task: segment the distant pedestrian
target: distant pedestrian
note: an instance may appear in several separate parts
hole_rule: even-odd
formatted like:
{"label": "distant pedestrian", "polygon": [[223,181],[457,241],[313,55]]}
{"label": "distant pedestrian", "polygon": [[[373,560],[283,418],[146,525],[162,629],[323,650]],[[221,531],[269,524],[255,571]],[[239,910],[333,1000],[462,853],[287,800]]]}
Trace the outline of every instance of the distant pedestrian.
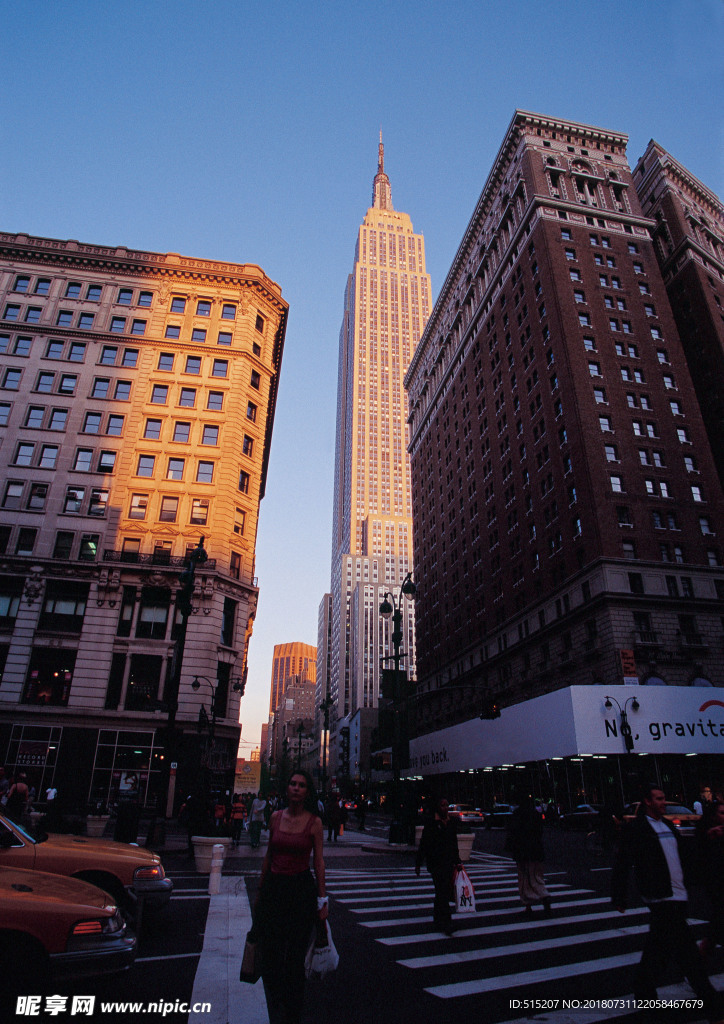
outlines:
{"label": "distant pedestrian", "polygon": [[422,863],[425,862],[433,880],[435,894],[434,898],[433,915],[434,924],[447,935],[452,935],[454,931],[450,907],[450,903],[453,898],[453,881],[456,868],[462,866],[458,846],[456,821],[449,817],[449,805],[447,799],[441,798],[437,803],[434,818],[425,824],[417,853],[415,871],[419,877]]}
{"label": "distant pedestrian", "polygon": [[334,794],[330,794],[327,803],[325,817],[327,828],[327,842],[336,841],[337,843],[342,823],[342,819],[339,798]]}
{"label": "distant pedestrian", "polygon": [[250,844],[252,848],[258,848],[260,844],[261,831],[265,824],[265,813],[267,806],[267,801],[258,794],[254,799],[251,806],[249,830],[250,832]]}
{"label": "distant pedestrian", "polygon": [[540,902],[546,914],[551,914],[551,896],[545,885],[543,867],[544,856],[542,830],[542,818],[536,807],[530,794],[524,794],[512,814],[509,823],[505,849],[516,863],[518,878],[518,890],[526,915],[532,915],[533,905]]}
{"label": "distant pedestrian", "polygon": [[699,948],[703,955],[713,952],[717,945],[724,946],[724,803],[717,799],[708,803],[701,819],[697,824],[697,842],[701,880],[707,896],[707,915],[709,922],[706,937],[699,943]]}
{"label": "distant pedestrian", "polygon": [[235,846],[239,844],[246,814],[246,808],[242,799],[241,795],[237,793],[233,798],[230,818],[231,822],[232,840]]}
{"label": "distant pedestrian", "polygon": [[24,773],[20,773],[17,779],[10,787],[8,791],[8,797],[5,809],[8,816],[16,823],[20,824],[28,806],[29,796],[29,788],[27,784],[27,778]]}
{"label": "distant pedestrian", "polygon": [[[305,956],[316,921],[325,921],[328,914],[323,853],[323,832],[311,778],[305,771],[292,772],[287,789],[287,806],[273,814],[270,821],[270,839],[262,865],[261,884],[254,911],[254,927],[261,945],[262,974],[270,1024],[300,1024],[305,984]],[[310,857],[313,853],[314,880],[310,871]]]}
{"label": "distant pedestrian", "polygon": [[638,1001],[657,999],[656,981],[661,962],[671,955],[678,961],[694,991],[701,1000],[710,1021],[718,1021],[724,1012],[724,1000],[711,984],[686,919],[687,895],[686,881],[689,876],[690,864],[675,828],[664,818],[666,799],[664,792],[656,785],[650,784],[644,789],[636,818],[623,831],[612,877],[612,896],[614,905],[621,913],[625,912],[629,875],[632,866],[639,891],[650,912],[649,929],[641,959],[634,978],[634,995]]}
{"label": "distant pedestrian", "polygon": [[365,831],[365,826],[367,810],[367,798],[362,794],[356,805],[356,813],[358,821],[358,826],[360,831]]}

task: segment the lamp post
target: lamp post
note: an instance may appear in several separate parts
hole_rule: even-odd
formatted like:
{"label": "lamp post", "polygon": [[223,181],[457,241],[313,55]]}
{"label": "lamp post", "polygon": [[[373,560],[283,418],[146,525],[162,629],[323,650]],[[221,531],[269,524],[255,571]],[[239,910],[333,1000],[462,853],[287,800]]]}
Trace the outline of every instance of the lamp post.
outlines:
{"label": "lamp post", "polygon": [[394,664],[394,671],[392,687],[393,721],[392,761],[393,773],[393,820],[390,827],[389,843],[404,843],[404,828],[400,818],[400,788],[402,761],[407,760],[405,751],[407,736],[402,734],[402,711],[407,709],[407,673],[400,669],[400,664],[407,655],[402,649],[403,632],[402,627],[402,597],[413,597],[416,590],[409,571],[401,584],[397,600],[393,592],[386,592],[379,610],[381,618],[392,621],[393,630],[391,636],[393,647],[393,654],[381,659],[382,663],[392,660]]}
{"label": "lamp post", "polygon": [[634,741],[631,733],[631,729],[627,715],[627,708],[630,703],[633,712],[640,710],[640,706],[635,695],[626,699],[623,706],[614,698],[607,695],[605,699],[605,707],[610,710],[615,702],[619,711],[621,726],[621,731],[627,752],[631,753],[634,748]]}
{"label": "lamp post", "polygon": [[302,740],[309,737],[304,735],[304,721],[300,719],[296,730],[298,738],[297,751],[297,758],[296,765],[297,769],[301,769],[302,765],[301,763],[302,759]]}
{"label": "lamp post", "polygon": [[202,535],[196,548],[191,551],[188,558],[188,565],[178,578],[181,586],[176,596],[176,607],[182,616],[173,654],[172,662],[167,689],[168,716],[164,746],[164,777],[160,795],[166,799],[160,805],[161,817],[168,818],[173,814],[174,791],[172,784],[171,765],[176,762],[176,715],[178,708],[178,698],[185,647],[188,619],[193,610],[192,603],[196,566],[206,561],[208,556],[203,546],[204,537]]}
{"label": "lamp post", "polygon": [[327,778],[327,751],[329,732],[329,724],[330,710],[334,703],[330,693],[328,692],[326,698],[319,704],[319,710],[324,714],[324,727],[322,739],[322,754],[323,758],[322,769],[322,798],[326,800]]}

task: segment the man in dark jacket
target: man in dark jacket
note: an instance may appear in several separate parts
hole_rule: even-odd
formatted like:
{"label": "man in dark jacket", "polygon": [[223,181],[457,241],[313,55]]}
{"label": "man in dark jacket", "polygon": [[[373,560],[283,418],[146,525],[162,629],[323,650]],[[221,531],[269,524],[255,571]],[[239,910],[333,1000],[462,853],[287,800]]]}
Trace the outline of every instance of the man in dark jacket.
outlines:
{"label": "man in dark jacket", "polygon": [[444,797],[438,801],[434,818],[424,826],[416,859],[416,875],[420,875],[421,864],[424,860],[433,879],[435,892],[434,905],[434,921],[437,927],[447,935],[451,935],[454,931],[449,903],[453,896],[453,880],[455,869],[461,865],[457,839],[457,828],[455,820],[450,818],[448,801]]}
{"label": "man in dark jacket", "polygon": [[639,1000],[656,999],[656,968],[668,953],[677,959],[693,989],[702,1000],[710,1021],[719,1021],[724,1011],[723,996],[712,987],[686,920],[688,860],[680,846],[679,837],[674,826],[664,819],[666,800],[664,792],[653,784],[644,789],[636,818],[624,830],[613,871],[612,884],[612,897],[614,905],[622,914],[625,910],[630,869],[632,865],[639,892],[650,911],[649,931],[634,982],[634,995]]}

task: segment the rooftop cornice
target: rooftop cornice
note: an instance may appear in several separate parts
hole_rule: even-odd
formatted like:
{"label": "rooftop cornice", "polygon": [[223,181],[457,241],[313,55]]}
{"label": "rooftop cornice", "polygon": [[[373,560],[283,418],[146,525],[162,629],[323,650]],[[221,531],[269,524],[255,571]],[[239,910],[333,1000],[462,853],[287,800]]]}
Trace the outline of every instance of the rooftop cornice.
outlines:
{"label": "rooftop cornice", "polygon": [[6,257],[41,262],[53,262],[74,266],[113,268],[129,273],[159,276],[168,276],[211,280],[243,280],[255,284],[264,290],[269,300],[283,309],[289,308],[282,296],[281,287],[267,276],[261,267],[255,264],[242,264],[186,257],[176,253],[159,253],[128,249],[124,246],[112,247],[91,245],[73,240],[60,240],[2,232],[0,236],[0,250]]}
{"label": "rooftop cornice", "polygon": [[677,160],[662,146],[652,139],[649,143],[644,154],[639,161],[639,166],[648,156],[655,155],[658,162],[644,174],[643,180],[647,181],[656,170],[665,172],[677,179],[680,184],[694,193],[704,205],[709,205],[719,218],[724,218],[724,205],[719,197]]}

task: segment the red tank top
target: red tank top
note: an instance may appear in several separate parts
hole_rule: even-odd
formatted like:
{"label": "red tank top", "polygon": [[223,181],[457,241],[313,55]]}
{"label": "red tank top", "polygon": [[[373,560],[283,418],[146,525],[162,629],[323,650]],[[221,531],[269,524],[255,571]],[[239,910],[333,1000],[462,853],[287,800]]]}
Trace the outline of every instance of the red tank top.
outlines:
{"label": "red tank top", "polygon": [[315,816],[311,813],[304,829],[300,832],[289,832],[281,829],[282,811],[277,815],[273,815],[270,821],[270,834],[269,847],[271,858],[270,869],[273,874],[294,875],[308,870],[310,855],[313,848],[313,840],[311,831]]}

